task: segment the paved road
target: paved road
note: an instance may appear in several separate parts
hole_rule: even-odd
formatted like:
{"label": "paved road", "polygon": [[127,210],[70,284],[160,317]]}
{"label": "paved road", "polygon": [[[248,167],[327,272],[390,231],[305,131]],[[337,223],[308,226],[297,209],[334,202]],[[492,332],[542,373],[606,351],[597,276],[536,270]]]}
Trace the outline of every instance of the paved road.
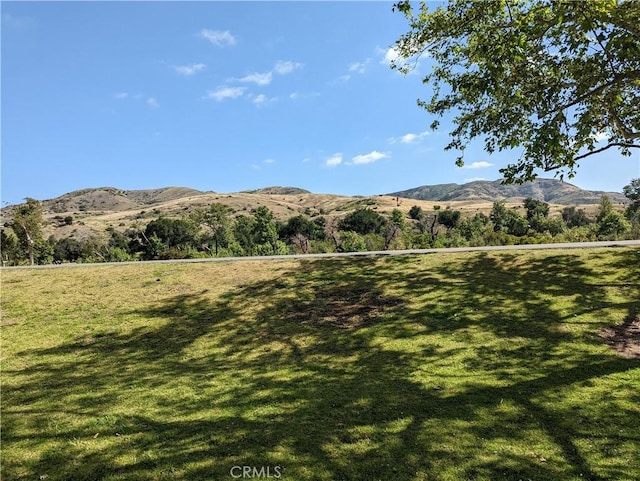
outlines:
{"label": "paved road", "polygon": [[603,241],[574,243],[540,244],[470,247],[422,249],[375,251],[361,252],[288,255],[266,256],[232,257],[188,259],[123,262],[99,263],[92,264],[84,263],[77,263],[55,264],[36,266],[19,266],[5,267],[1,269],[36,269],[118,265],[126,265],[133,264],[137,265],[153,263],[190,263],[213,262],[229,262],[255,260],[280,260],[326,258],[347,257],[379,256],[436,254],[443,254],[461,252],[496,251],[559,249],[571,249],[605,247],[640,247],[640,240],[625,240],[623,241]]}

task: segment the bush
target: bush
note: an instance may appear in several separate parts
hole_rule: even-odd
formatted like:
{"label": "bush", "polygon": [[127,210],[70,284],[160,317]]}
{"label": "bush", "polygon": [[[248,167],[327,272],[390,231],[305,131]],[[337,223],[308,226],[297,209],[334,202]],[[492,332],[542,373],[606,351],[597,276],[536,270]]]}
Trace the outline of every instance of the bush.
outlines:
{"label": "bush", "polygon": [[344,231],[349,231],[364,235],[366,234],[375,233],[380,234],[386,222],[385,218],[376,212],[368,208],[360,208],[346,215],[339,223],[339,230]]}
{"label": "bush", "polygon": [[118,247],[109,247],[105,256],[105,262],[125,262],[134,260],[133,256],[127,251],[125,249]]}
{"label": "bush", "polygon": [[343,252],[360,252],[366,250],[366,246],[365,239],[361,235],[356,232],[350,231],[340,231],[340,247]]}

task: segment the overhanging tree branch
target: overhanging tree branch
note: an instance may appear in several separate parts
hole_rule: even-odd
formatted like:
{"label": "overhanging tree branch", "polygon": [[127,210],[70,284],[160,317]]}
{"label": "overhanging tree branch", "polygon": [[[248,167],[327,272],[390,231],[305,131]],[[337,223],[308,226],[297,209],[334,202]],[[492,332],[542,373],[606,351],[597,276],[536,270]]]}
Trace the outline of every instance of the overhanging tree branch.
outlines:
{"label": "overhanging tree branch", "polygon": [[604,147],[589,152],[576,157],[573,159],[576,161],[580,160],[589,156],[597,154],[602,152],[608,149],[613,147],[630,148],[640,148],[640,144],[636,144],[623,142],[613,142]]}

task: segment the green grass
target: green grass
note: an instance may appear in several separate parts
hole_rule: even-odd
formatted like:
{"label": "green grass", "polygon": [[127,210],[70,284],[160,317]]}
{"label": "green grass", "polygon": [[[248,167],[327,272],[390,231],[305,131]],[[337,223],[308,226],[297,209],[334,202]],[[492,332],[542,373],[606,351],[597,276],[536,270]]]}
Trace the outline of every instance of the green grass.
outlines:
{"label": "green grass", "polygon": [[270,474],[288,480],[640,480],[640,360],[620,357],[597,335],[600,328],[617,325],[640,313],[640,249],[559,250],[263,262],[255,261],[215,264],[155,264],[2,271],[2,480],[231,480],[232,466],[270,467]]}

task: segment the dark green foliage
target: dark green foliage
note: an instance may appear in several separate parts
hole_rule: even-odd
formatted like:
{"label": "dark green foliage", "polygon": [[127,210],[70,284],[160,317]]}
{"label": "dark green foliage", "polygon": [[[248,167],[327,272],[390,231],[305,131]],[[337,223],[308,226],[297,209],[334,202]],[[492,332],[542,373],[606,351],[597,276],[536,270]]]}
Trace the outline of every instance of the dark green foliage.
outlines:
{"label": "dark green foliage", "polygon": [[525,218],[514,209],[507,209],[504,201],[495,201],[489,217],[493,223],[495,232],[501,232],[516,236],[522,236],[526,234],[529,226],[526,218]]}
{"label": "dark green foliage", "polygon": [[16,263],[23,257],[21,253],[17,238],[13,232],[2,229],[0,232],[0,261],[3,266],[6,263]]}
{"label": "dark green foliage", "polygon": [[541,217],[545,218],[548,217],[549,211],[549,205],[542,201],[535,199],[531,198],[527,198],[524,202],[524,206],[526,210],[526,218],[530,221],[536,217]]}
{"label": "dark green foliage", "polygon": [[623,192],[626,197],[635,204],[640,203],[640,178],[636,178],[631,180],[630,184],[623,187]]}
{"label": "dark green foliage", "polygon": [[299,215],[294,217],[289,218],[285,224],[281,225],[278,231],[279,238],[283,241],[287,242],[298,234],[302,235],[309,240],[320,240],[324,239],[324,224],[326,221],[321,217],[316,217],[313,221],[302,215]]}
{"label": "dark green foliage", "polygon": [[232,231],[231,209],[226,205],[219,203],[215,203],[210,205],[207,210],[199,209],[191,213],[191,218],[196,225],[200,226],[204,226],[207,232],[202,239],[205,243],[213,242],[214,250],[214,255],[218,255],[220,247],[227,247],[233,238]]}
{"label": "dark green foliage", "polygon": [[73,238],[61,238],[53,243],[53,258],[55,262],[76,262],[83,256],[83,245],[77,240]]}
{"label": "dark green foliage", "polygon": [[244,215],[239,215],[236,219],[234,224],[233,231],[234,237],[243,254],[241,255],[252,255],[255,243],[253,235],[255,227],[255,218]]}
{"label": "dark green foliage", "polygon": [[615,210],[611,201],[608,196],[602,196],[602,198],[596,218],[596,224],[597,234],[599,239],[607,239],[619,237],[630,231],[631,227],[629,223],[620,212]]}
{"label": "dark green foliage", "polygon": [[66,216],[64,219],[65,226],[66,225],[72,225],[73,223],[73,217],[71,216]]}
{"label": "dark green foliage", "polygon": [[168,247],[177,247],[183,245],[191,245],[194,241],[194,227],[188,222],[181,219],[175,219],[161,218],[152,221],[147,225],[144,232],[146,237],[150,239],[152,236],[156,236],[162,243]]}
{"label": "dark green foliage", "polygon": [[366,243],[364,237],[360,234],[356,232],[352,231],[344,231],[340,233],[340,252],[358,252],[367,250]]}
{"label": "dark green foliage", "polygon": [[43,238],[37,238],[34,244],[34,258],[35,264],[40,265],[52,264],[54,257],[54,249],[52,244]]}
{"label": "dark green foliage", "polygon": [[339,229],[342,231],[351,231],[363,235],[373,233],[381,234],[386,223],[386,219],[381,215],[374,211],[368,208],[359,208],[345,216],[339,223]]}
{"label": "dark green foliage", "polygon": [[440,211],[438,215],[438,223],[444,226],[449,230],[455,228],[458,224],[460,220],[461,216],[461,212],[457,210],[445,209],[447,210]]}
{"label": "dark green foliage", "polygon": [[623,192],[627,198],[632,202],[627,208],[625,212],[626,217],[632,224],[634,231],[640,231],[640,178],[632,180],[630,183],[623,188]]}
{"label": "dark green foliage", "polygon": [[463,219],[458,223],[457,229],[462,236],[468,241],[471,241],[475,239],[480,239],[485,232],[490,219],[484,214],[478,213],[470,218]]}
{"label": "dark green foliage", "polygon": [[566,224],[568,228],[578,227],[585,226],[591,223],[584,210],[583,209],[579,209],[574,206],[565,207],[562,212],[562,218]]}
{"label": "dark green foliage", "polygon": [[[561,1],[537,0],[522,2],[495,0],[472,1],[452,0],[443,5],[433,2],[421,2],[415,11],[408,0],[402,0],[394,6],[407,17],[410,30],[397,41],[398,58],[393,65],[405,73],[411,70],[416,58],[427,55],[434,64],[423,79],[432,94],[431,98],[418,102],[434,119],[432,129],[439,126],[437,118],[454,113],[451,141],[445,148],[462,152],[456,163],[462,166],[465,147],[474,139],[481,138],[488,153],[520,148],[523,154],[516,162],[500,170],[507,182],[522,182],[534,179],[540,170],[573,176],[582,158],[613,148],[619,149],[623,155],[631,155],[631,149],[640,147],[640,90],[638,86],[640,73],[640,1]],[[603,134],[606,138],[599,145],[596,139]]]}
{"label": "dark green foliage", "polygon": [[411,219],[418,220],[422,217],[423,213],[423,211],[421,207],[413,205],[409,211],[409,216]]}
{"label": "dark green foliage", "polygon": [[25,203],[18,206],[13,215],[13,219],[10,225],[16,236],[21,250],[27,253],[31,265],[36,264],[36,256],[42,259],[47,259],[48,253],[42,255],[36,252],[46,248],[44,246],[45,243],[42,232],[43,214],[43,208],[41,203],[35,199],[31,198],[27,198]]}

